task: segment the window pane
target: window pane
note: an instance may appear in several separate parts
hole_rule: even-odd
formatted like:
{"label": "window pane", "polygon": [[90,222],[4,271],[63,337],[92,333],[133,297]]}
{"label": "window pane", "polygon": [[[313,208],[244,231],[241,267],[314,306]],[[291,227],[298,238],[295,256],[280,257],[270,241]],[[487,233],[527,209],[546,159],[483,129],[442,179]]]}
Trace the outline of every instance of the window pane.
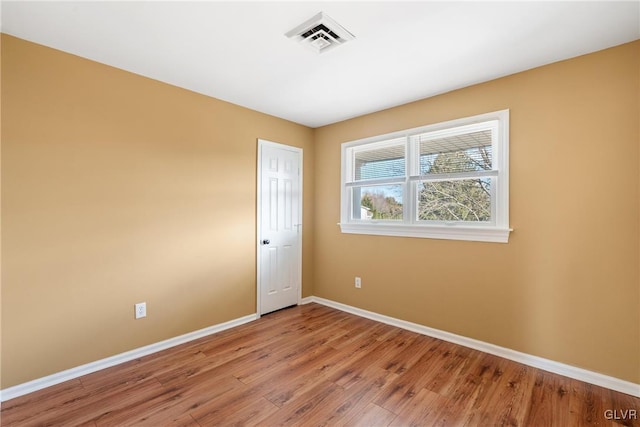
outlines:
{"label": "window pane", "polygon": [[382,178],[399,177],[405,176],[405,144],[404,139],[399,139],[376,144],[372,147],[368,149],[359,149],[354,151],[354,181]]}
{"label": "window pane", "polygon": [[403,185],[381,185],[379,186],[353,187],[352,192],[353,208],[352,215],[352,219],[369,220],[397,220],[401,221],[403,218]]}
{"label": "window pane", "polygon": [[431,221],[457,221],[488,222],[492,220],[491,215],[492,210],[491,201],[491,178],[469,179],[418,183],[418,210],[417,214],[418,220]]}
{"label": "window pane", "polygon": [[429,134],[413,136],[414,140],[418,139],[420,156],[419,163],[420,175],[467,172],[491,170],[493,165],[492,150],[492,130],[483,130],[474,132],[433,139],[426,139]]}

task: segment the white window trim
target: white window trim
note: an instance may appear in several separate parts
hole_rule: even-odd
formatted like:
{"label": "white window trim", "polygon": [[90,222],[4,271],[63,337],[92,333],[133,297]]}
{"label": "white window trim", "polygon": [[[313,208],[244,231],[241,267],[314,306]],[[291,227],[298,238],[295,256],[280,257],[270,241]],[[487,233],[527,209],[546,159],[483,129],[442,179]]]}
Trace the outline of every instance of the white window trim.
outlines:
{"label": "white window trim", "polygon": [[[387,134],[344,143],[341,149],[341,220],[340,225],[342,233],[441,239],[507,243],[512,230],[509,225],[509,109],[502,110]],[[407,151],[409,147],[409,136],[418,133],[440,131],[484,122],[498,120],[498,131],[494,157],[498,171],[489,174],[499,174],[496,187],[495,220],[493,224],[447,223],[418,223],[405,216],[405,220],[401,222],[396,221],[372,220],[363,221],[350,219],[349,187],[366,184],[367,180],[356,183],[348,182],[350,167],[347,163],[347,150],[356,146],[397,138],[407,137]],[[405,178],[394,178],[376,181],[388,182],[393,180],[406,185],[405,198],[405,209],[414,212],[408,187],[420,178],[412,175],[411,168],[408,164]]]}

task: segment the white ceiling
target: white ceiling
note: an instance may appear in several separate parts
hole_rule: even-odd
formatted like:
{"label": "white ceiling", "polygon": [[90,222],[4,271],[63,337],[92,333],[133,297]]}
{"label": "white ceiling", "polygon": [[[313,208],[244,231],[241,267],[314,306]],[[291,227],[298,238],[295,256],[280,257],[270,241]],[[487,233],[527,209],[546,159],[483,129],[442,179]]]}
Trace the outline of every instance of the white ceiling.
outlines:
{"label": "white ceiling", "polygon": [[[540,2],[306,2],[113,2],[1,1],[2,32],[266,113],[312,127],[325,125],[557,61],[610,47],[640,38],[640,1]],[[322,10],[356,36],[355,40],[319,55],[287,38],[283,34]]]}

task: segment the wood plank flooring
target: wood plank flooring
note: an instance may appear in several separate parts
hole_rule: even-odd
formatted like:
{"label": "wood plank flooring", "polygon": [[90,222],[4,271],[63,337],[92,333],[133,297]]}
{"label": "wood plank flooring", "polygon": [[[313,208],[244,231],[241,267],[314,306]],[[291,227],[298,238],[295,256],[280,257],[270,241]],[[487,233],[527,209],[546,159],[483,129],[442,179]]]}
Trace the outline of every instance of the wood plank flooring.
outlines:
{"label": "wood plank flooring", "polygon": [[0,425],[5,426],[216,426],[220,425],[383,426],[640,426],[640,419],[621,419],[635,409],[640,418],[640,399],[543,371],[497,357],[359,317],[316,304],[309,304],[272,313],[254,322],[5,402],[0,413]]}

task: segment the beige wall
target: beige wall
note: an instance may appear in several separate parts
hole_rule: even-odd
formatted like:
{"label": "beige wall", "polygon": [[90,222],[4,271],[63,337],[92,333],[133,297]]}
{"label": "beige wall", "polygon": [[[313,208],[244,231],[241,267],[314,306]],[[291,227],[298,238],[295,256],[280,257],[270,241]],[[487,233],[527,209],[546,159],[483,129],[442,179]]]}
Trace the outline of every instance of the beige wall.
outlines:
{"label": "beige wall", "polygon": [[[23,382],[255,312],[256,172],[257,137],[304,148],[305,174],[303,296],[312,295],[313,168],[312,129],[24,41],[2,35],[2,228],[2,389]],[[133,303],[147,301],[148,318],[133,320]]]}
{"label": "beige wall", "polygon": [[[1,245],[2,237],[1,226],[2,222],[1,219],[2,205],[1,190],[0,193],[0,389],[2,385],[2,341],[1,337],[2,333],[2,261],[1,263],[2,255],[2,243]],[[1,163],[2,165],[1,157],[1,153],[2,149],[1,144],[1,136],[2,110],[1,106],[2,92],[2,54],[1,56],[2,48],[2,37],[0,37],[0,189],[2,188],[1,179]]]}
{"label": "beige wall", "polygon": [[[255,312],[255,247],[256,137],[303,147],[305,166],[303,296],[315,295],[640,383],[640,149],[640,41],[315,130],[4,35],[2,39],[2,336],[2,388]],[[339,232],[340,142],[505,108],[511,109],[511,226],[515,229],[508,244],[498,244],[347,235]],[[149,318],[133,321],[133,303],[147,300]],[[352,279],[362,275],[363,289],[355,290]]]}
{"label": "beige wall", "polygon": [[[368,115],[315,130],[316,212],[314,295],[631,381],[640,383],[639,179],[640,111],[640,41]],[[336,224],[340,217],[340,144],[351,140],[506,108],[510,109],[510,211],[512,232],[509,244],[501,244],[341,234]],[[362,290],[353,288],[354,276],[362,276]]]}

